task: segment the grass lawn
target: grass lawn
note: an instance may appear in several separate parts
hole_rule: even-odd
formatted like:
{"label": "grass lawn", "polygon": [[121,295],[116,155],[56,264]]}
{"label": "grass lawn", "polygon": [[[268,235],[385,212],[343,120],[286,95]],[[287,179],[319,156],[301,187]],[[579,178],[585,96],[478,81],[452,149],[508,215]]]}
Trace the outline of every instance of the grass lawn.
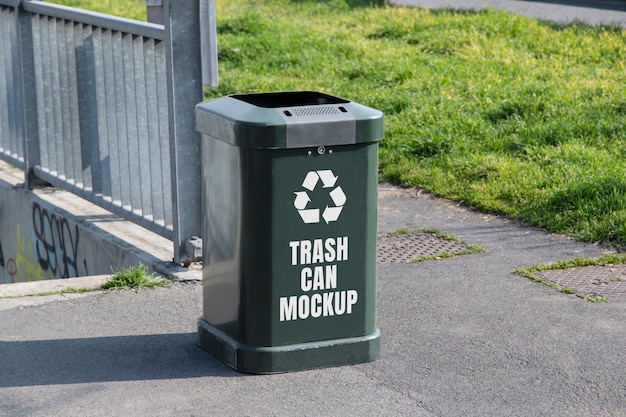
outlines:
{"label": "grass lawn", "polygon": [[[386,6],[382,1],[340,0],[217,0],[220,88],[206,92],[207,98],[242,92],[312,89],[338,95],[379,109],[385,112],[386,134],[380,149],[380,179],[404,185],[421,187],[437,195],[450,198],[481,209],[520,218],[551,231],[565,233],[584,241],[600,241],[622,247],[626,246],[626,31],[618,28],[556,25],[490,9],[480,12],[437,11]],[[144,18],[143,0],[107,1],[76,1],[72,4],[103,11],[121,9],[120,3],[130,4],[126,17]]]}

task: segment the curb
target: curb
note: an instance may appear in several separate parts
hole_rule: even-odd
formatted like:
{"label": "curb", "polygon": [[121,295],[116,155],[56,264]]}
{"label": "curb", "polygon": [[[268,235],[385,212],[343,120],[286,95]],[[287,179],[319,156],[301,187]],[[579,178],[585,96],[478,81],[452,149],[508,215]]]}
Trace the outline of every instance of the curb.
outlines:
{"label": "curb", "polygon": [[71,288],[80,288],[97,289],[105,282],[109,279],[111,275],[100,275],[72,278],[25,282],[5,284],[0,285],[0,297],[19,297],[30,296],[45,293],[61,291]]}

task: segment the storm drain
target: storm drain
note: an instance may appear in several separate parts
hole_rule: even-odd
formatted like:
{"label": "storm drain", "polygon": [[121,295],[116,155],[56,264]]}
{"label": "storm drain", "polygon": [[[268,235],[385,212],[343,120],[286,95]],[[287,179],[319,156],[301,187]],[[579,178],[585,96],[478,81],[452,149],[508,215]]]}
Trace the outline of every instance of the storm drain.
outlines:
{"label": "storm drain", "polygon": [[377,243],[377,261],[380,263],[403,263],[412,262],[430,257],[446,256],[467,253],[471,249],[467,244],[440,236],[436,234],[428,232],[418,231],[407,233],[379,235]]}
{"label": "storm drain", "polygon": [[545,280],[563,287],[567,287],[576,291],[576,295],[580,297],[605,297],[610,300],[615,300],[619,299],[626,300],[626,265],[603,265],[599,266],[588,266],[571,268],[540,271],[533,272],[533,274]]}

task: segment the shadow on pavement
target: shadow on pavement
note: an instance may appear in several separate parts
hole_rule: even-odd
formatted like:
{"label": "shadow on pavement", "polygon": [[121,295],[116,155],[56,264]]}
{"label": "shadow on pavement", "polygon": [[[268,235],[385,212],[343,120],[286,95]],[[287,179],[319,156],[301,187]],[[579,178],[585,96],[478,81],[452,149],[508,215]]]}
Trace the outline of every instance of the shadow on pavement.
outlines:
{"label": "shadow on pavement", "polygon": [[590,8],[602,9],[607,10],[626,11],[626,1],[622,0],[529,0],[531,1],[541,3],[545,3],[561,5],[572,6]]}
{"label": "shadow on pavement", "polygon": [[119,381],[150,380],[207,377],[239,377],[245,375],[234,371],[197,346],[195,333],[167,334],[49,340],[25,341],[0,341],[0,387],[11,387]]}

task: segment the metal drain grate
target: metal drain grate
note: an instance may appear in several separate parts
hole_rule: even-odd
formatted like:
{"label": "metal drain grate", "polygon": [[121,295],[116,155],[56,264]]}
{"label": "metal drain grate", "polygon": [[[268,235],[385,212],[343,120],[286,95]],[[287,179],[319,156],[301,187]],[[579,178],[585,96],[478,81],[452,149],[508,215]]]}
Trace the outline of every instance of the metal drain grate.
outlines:
{"label": "metal drain grate", "polygon": [[457,254],[468,249],[467,245],[463,243],[447,239],[428,232],[415,232],[404,234],[394,234],[382,235],[378,237],[377,248],[377,261],[380,263],[404,263],[409,262],[423,256],[436,256],[446,254]]}
{"label": "metal drain grate", "polygon": [[626,300],[626,265],[607,265],[605,266],[589,266],[563,269],[540,271],[534,272],[535,275],[543,279],[562,286],[574,289],[579,297],[605,297],[611,300],[621,299]]}

